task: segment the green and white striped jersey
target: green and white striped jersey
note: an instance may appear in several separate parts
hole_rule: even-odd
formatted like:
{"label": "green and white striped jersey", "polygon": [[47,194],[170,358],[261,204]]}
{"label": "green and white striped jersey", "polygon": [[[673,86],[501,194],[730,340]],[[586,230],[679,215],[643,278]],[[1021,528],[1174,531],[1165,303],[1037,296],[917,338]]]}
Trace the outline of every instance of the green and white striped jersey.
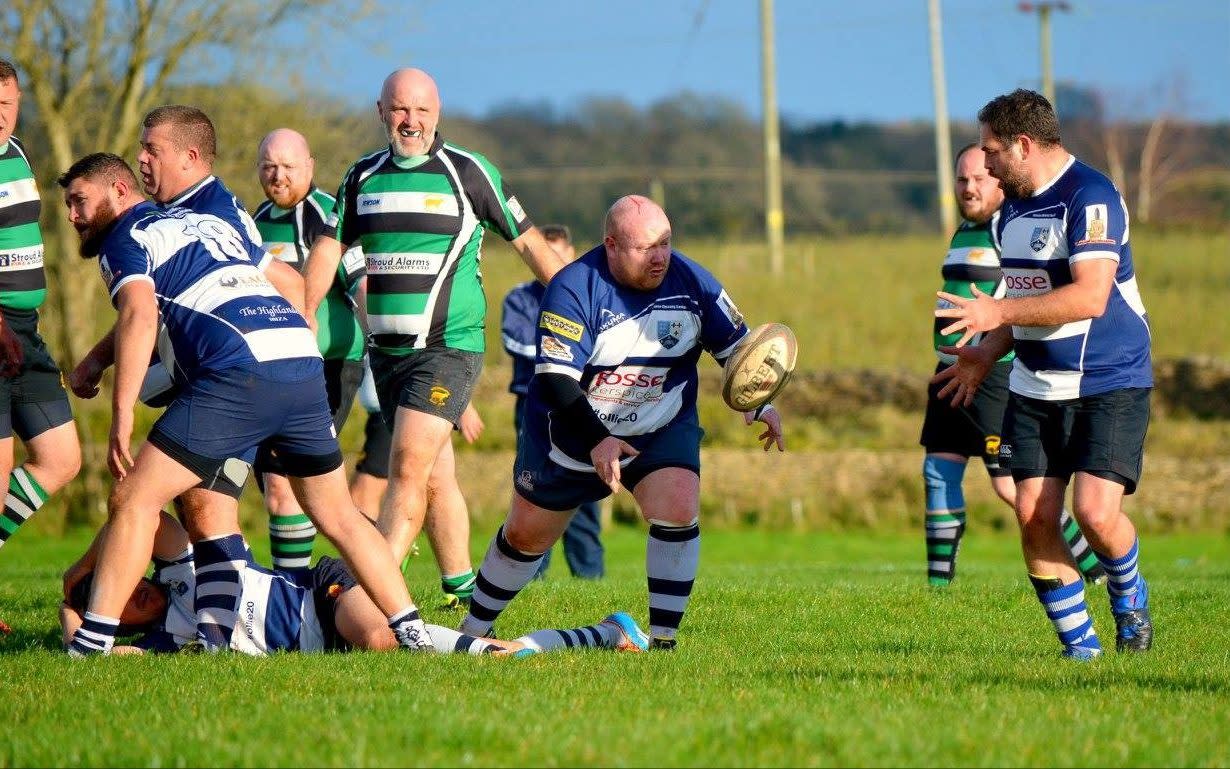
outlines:
{"label": "green and white striped jersey", "polygon": [[44,250],[39,221],[41,203],[33,171],[24,148],[16,137],[11,137],[0,153],[0,306],[11,309],[28,310],[37,309],[46,297],[46,284],[43,264]]}
{"label": "green and white striped jersey", "polygon": [[387,149],[365,156],[349,169],[339,189],[337,207],[331,220],[336,237],[345,247],[360,243],[367,259],[367,306],[369,327],[375,347],[388,355],[407,355],[432,345],[483,353],[486,303],[480,275],[481,247],[485,227],[512,241],[533,226],[516,198],[505,190],[499,171],[482,155],[445,142],[438,135],[425,159],[399,159]]}
{"label": "green and white striped jersey", "polygon": [[[316,239],[322,234],[333,234],[327,222],[334,210],[336,198],[312,185],[306,197],[290,210],[283,209],[266,200],[256,211],[253,217],[266,249],[273,257],[289,264],[302,273],[307,256]],[[362,360],[365,349],[364,335],[355,313],[353,295],[366,271],[361,248],[347,250],[343,256],[329,291],[316,312],[318,347],[324,359]]]}
{"label": "green and white striped jersey", "polygon": [[[997,211],[988,222],[980,224],[963,221],[953,235],[942,269],[943,291],[967,298],[972,298],[971,283],[977,285],[980,291],[998,297],[1004,296],[1005,288],[999,255],[999,249],[994,240],[993,231],[1000,215]],[[938,360],[947,363],[955,362],[955,357],[939,352],[939,347],[951,345],[960,339],[962,333],[943,335],[940,330],[951,323],[953,319],[936,317],[933,326],[933,342]],[[949,308],[950,304],[942,299],[937,299],[937,309]],[[981,340],[982,334],[978,334],[968,344],[978,344]],[[1013,359],[1013,353],[1009,352],[1000,361],[1009,361]]]}

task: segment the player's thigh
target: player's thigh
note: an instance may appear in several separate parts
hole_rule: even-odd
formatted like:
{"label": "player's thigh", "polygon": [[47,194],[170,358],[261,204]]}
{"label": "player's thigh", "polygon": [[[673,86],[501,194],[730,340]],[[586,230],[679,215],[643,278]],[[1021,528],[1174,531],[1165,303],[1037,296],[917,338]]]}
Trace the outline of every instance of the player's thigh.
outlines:
{"label": "player's thigh", "polygon": [[1143,467],[1143,448],[1150,415],[1150,390],[1146,388],[1133,388],[1113,391],[1083,398],[1075,406],[1070,442],[1073,469],[1121,485],[1126,495],[1134,492]]}
{"label": "player's thigh", "polygon": [[110,501],[111,513],[136,511],[157,516],[165,505],[197,484],[201,478],[196,472],[152,443],[147,442],[140,450],[129,473],[114,486]]}
{"label": "player's thigh", "polygon": [[178,511],[185,527],[189,532],[193,540],[228,535],[239,530],[238,507],[238,500],[228,494],[195,485],[178,496]]}
{"label": "player's thigh", "polygon": [[1009,470],[1018,485],[1024,480],[1032,478],[1059,478],[1065,485],[1072,473],[1071,461],[1068,451],[1068,437],[1071,431],[1072,413],[1071,405],[1065,402],[1048,402],[1022,396],[1012,393],[1004,415],[1004,424],[999,456],[1000,465]]}
{"label": "player's thigh", "polygon": [[[343,534],[345,527],[353,525],[359,516],[351,498],[343,465],[339,465],[329,471],[301,476],[296,475],[292,468],[289,481],[302,507],[323,535],[332,540]],[[370,525],[365,520],[362,525]]]}
{"label": "player's thigh", "polygon": [[37,473],[40,482],[49,493],[53,493],[75,477],[80,468],[81,460],[81,450],[75,422],[70,417],[68,421],[47,429],[23,442],[28,455],[27,464],[38,468]]}
{"label": "player's thigh", "polygon": [[450,442],[454,425],[442,417],[399,405],[396,411],[389,460],[389,479],[394,482],[409,482],[421,485],[426,484],[441,453]]}
{"label": "player's thigh", "polygon": [[1035,476],[1022,479],[1016,483],[1015,494],[1016,503],[1015,508],[1018,522],[1022,529],[1035,526],[1049,527],[1058,532],[1058,523],[1063,505],[1066,484],[1063,480],[1053,477]]}
{"label": "player's thigh", "polygon": [[687,525],[699,516],[699,497],[700,485],[699,476],[693,469],[681,467],[664,467],[649,473],[636,484],[632,491],[644,518],[647,522]]}

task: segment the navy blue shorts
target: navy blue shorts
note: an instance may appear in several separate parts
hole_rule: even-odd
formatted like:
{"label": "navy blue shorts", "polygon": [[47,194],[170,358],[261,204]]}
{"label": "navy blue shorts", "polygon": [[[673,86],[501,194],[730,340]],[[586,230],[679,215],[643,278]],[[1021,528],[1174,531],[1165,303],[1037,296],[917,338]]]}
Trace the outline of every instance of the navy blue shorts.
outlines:
{"label": "navy blue shorts", "polygon": [[[549,458],[550,448],[545,439],[534,437],[546,431],[536,431],[529,426],[518,434],[518,449],[513,471],[515,491],[532,503],[546,509],[570,512],[582,504],[603,499],[611,494],[611,490],[590,466],[589,472],[565,468]],[[648,438],[648,442],[641,446],[639,455],[621,469],[621,485],[632,491],[651,472],[670,467],[678,467],[691,470],[699,475],[700,459],[699,449],[704,430],[696,423],[689,420],[668,425],[660,431],[649,436],[637,436],[638,442]]]}
{"label": "navy blue shorts", "polygon": [[322,556],[310,570],[305,585],[311,592],[327,650],[347,650],[351,646],[337,631],[335,619],[336,603],[341,594],[359,585],[345,561],[327,556]]}
{"label": "navy blue shorts", "polygon": [[1035,477],[1058,477],[1066,483],[1074,472],[1079,471],[1120,483],[1129,495],[1134,492],[1142,472],[1144,443],[1150,414],[1150,390],[1146,388],[1131,388],[1061,401],[1044,401],[1011,393],[1004,421],[1004,436],[1000,451],[1000,462],[1008,467],[1017,481]]}
{"label": "navy blue shorts", "polygon": [[288,476],[307,477],[330,472],[343,464],[319,359],[309,359],[301,363],[274,366],[267,364],[256,370],[238,368],[203,374],[181,393],[156,422],[148,440],[207,480],[207,463],[238,460],[251,465],[262,441],[277,452]]}

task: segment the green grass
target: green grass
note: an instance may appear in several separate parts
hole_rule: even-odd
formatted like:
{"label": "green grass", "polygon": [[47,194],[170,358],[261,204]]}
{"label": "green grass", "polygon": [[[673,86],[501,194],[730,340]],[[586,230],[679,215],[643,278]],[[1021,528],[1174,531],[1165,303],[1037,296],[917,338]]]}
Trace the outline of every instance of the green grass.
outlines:
{"label": "green grass", "polygon": [[[85,540],[79,533],[64,539],[18,536],[0,555],[0,615],[17,629],[0,643],[0,718],[7,724],[0,765],[814,765],[1224,765],[1230,762],[1230,634],[1223,616],[1230,594],[1230,542],[1224,537],[1166,536],[1145,539],[1142,550],[1154,601],[1158,648],[1146,656],[1108,656],[1087,666],[1058,659],[1056,640],[1025,581],[1015,541],[976,523],[962,550],[958,581],[945,592],[924,587],[921,537],[711,532],[705,535],[701,573],[677,652],[634,655],[563,653],[524,660],[375,654],[273,657],[161,657],[70,660],[55,649],[53,626],[60,571]],[[646,621],[642,531],[618,527],[607,534],[609,578],[597,584],[568,580],[557,557],[551,580],[529,587],[498,623],[505,637],[539,627],[586,624],[619,607]],[[434,568],[425,556],[414,563],[410,586],[427,606],[435,597]],[[1096,593],[1091,606],[1104,640],[1114,642],[1106,599]],[[455,623],[458,617],[429,611],[429,620]],[[489,530],[474,537],[480,549]]]}

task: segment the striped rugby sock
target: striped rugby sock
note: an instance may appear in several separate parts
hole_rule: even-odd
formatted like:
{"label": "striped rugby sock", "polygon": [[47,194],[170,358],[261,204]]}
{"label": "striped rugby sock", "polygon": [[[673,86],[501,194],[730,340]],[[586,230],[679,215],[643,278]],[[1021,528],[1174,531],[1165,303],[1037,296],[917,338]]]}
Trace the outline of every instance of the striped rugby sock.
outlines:
{"label": "striped rugby sock", "polygon": [[1079,580],[1064,586],[1057,577],[1041,576],[1030,574],[1030,578],[1038,597],[1054,627],[1061,643],[1068,648],[1078,648],[1088,650],[1101,650],[1101,645],[1094,629],[1085,599],[1083,583]]}
{"label": "striped rugby sock", "polygon": [[1060,527],[1064,539],[1082,576],[1087,580],[1095,580],[1104,577],[1106,573],[1097,556],[1092,549],[1075,519],[1065,507],[1061,512]]}
{"label": "striped rugby sock", "polygon": [[621,631],[615,625],[608,623],[599,624],[564,630],[539,630],[514,640],[537,652],[545,652],[565,648],[612,648],[620,641]]}
{"label": "striped rugby sock", "polygon": [[404,610],[388,618],[388,626],[393,632],[401,648],[417,651],[429,651],[434,649],[433,640],[415,605],[411,604]]}
{"label": "striped rugby sock", "polygon": [[928,584],[940,586],[947,585],[955,578],[955,566],[960,543],[966,527],[966,514],[964,510],[944,511],[935,511],[927,510],[924,524],[926,540]]}
{"label": "striped rugby sock", "polygon": [[650,635],[656,639],[674,639],[685,613],[698,569],[700,550],[700,534],[698,521],[694,520],[689,524],[681,526],[665,525],[659,522],[651,522],[646,551],[646,568],[649,596],[649,613]]}
{"label": "striped rugby sock", "polygon": [[5,501],[3,515],[0,515],[0,546],[3,546],[22,524],[46,503],[49,496],[33,476],[22,466],[13,470],[9,478],[8,492]]}
{"label": "striped rugby sock", "polygon": [[468,601],[473,595],[477,578],[472,569],[461,573],[453,575],[442,575],[441,582],[441,589],[443,593],[453,595],[463,601]]}
{"label": "striped rugby sock", "polygon": [[502,611],[530,581],[536,572],[543,555],[521,552],[509,544],[501,526],[489,547],[478,572],[467,615],[459,628],[461,632],[478,637],[486,635]]}
{"label": "striped rugby sock", "polygon": [[108,654],[113,647],[116,633],[119,626],[119,619],[105,616],[86,611],[83,616],[83,623],[74,633],[73,637],[66,650],[71,656],[82,657],[98,654]]}
{"label": "striped rugby sock", "polygon": [[240,597],[242,592],[242,575],[248,563],[248,551],[241,534],[232,534],[198,541],[194,544],[193,556],[196,579],[195,603],[197,614],[197,638],[210,652],[228,649],[237,620]]}
{"label": "striped rugby sock", "polygon": [[442,626],[431,624],[425,624],[426,629],[437,652],[443,654],[457,653],[477,656],[494,652],[501,648],[484,639],[465,634]]}
{"label": "striped rugby sock", "polygon": [[1143,607],[1145,594],[1141,589],[1144,583],[1138,568],[1139,550],[1139,538],[1137,537],[1126,554],[1118,558],[1097,554],[1098,559],[1107,572],[1108,577],[1107,586],[1113,612],[1117,614]]}
{"label": "striped rugby sock", "polygon": [[275,569],[284,570],[305,570],[309,568],[317,530],[306,513],[300,512],[295,514],[285,515],[270,514],[268,523],[272,561]]}

